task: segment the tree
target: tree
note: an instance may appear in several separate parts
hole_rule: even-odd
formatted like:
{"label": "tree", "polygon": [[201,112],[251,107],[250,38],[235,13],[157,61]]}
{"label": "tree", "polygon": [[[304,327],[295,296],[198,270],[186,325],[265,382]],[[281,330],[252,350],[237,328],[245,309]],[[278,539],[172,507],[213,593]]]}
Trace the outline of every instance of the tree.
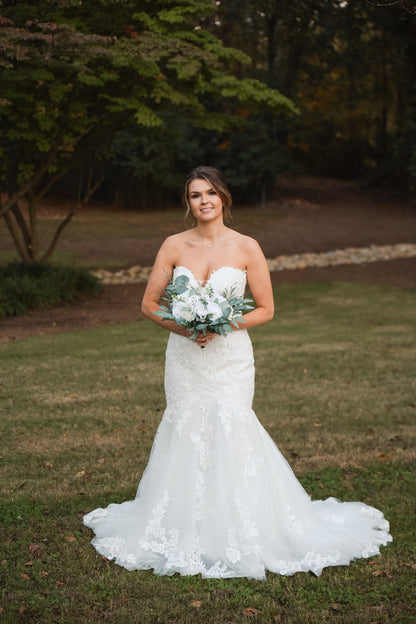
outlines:
{"label": "tree", "polygon": [[[37,209],[38,202],[68,170],[77,170],[90,180],[85,191],[79,194],[79,203],[89,198],[102,181],[102,173],[94,178],[88,163],[95,162],[97,171],[108,158],[113,134],[132,120],[139,126],[156,127],[161,125],[164,111],[176,107],[196,126],[222,130],[242,121],[237,109],[242,104],[254,112],[269,110],[275,113],[292,113],[296,110],[288,99],[258,80],[236,78],[235,69],[250,60],[241,51],[223,46],[220,40],[200,26],[198,15],[203,17],[216,9],[210,0],[169,0],[120,3],[116,0],[102,0],[98,3],[83,3],[81,12],[74,0],[63,0],[59,3],[43,0],[34,6],[23,3],[4,10],[0,22],[0,182],[2,194],[0,210],[20,255],[25,262],[47,261],[53,253],[60,235],[75,213],[74,208],[60,224],[44,252],[40,250]],[[214,108],[205,106],[207,101],[220,103]]]}

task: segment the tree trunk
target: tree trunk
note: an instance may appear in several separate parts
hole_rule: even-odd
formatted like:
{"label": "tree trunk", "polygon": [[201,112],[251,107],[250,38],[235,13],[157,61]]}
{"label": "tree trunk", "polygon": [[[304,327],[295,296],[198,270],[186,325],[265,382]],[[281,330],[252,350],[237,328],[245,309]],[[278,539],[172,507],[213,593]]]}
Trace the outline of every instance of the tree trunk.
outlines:
{"label": "tree trunk", "polygon": [[3,214],[3,218],[9,231],[14,243],[16,249],[23,261],[27,263],[31,263],[32,259],[28,252],[28,249],[23,238],[22,233],[20,228],[15,221],[13,213],[8,211]]}
{"label": "tree trunk", "polygon": [[32,191],[28,195],[29,224],[30,223],[31,250],[32,260],[34,262],[39,262],[40,258],[39,240],[38,231],[37,206],[37,199]]}

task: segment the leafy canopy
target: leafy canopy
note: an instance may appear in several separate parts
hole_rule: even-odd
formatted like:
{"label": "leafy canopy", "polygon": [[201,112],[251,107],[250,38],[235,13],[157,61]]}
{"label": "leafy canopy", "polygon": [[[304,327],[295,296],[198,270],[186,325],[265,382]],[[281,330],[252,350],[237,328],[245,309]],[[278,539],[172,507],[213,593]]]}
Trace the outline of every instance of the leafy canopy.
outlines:
{"label": "leafy canopy", "polygon": [[[240,50],[225,47],[220,40],[199,25],[202,19],[216,9],[211,0],[167,0],[157,1],[101,0],[97,2],[66,0],[44,0],[36,3],[24,3],[2,8],[0,19],[0,189],[7,197],[0,209],[22,256],[28,261],[35,254],[36,202],[69,169],[81,169],[92,160],[103,161],[109,156],[109,146],[114,132],[132,121],[143,128],[161,126],[164,111],[177,107],[194,125],[221,130],[242,119],[238,106],[242,103],[253,111],[295,112],[295,108],[287,98],[257,80],[236,78],[239,66],[250,61]],[[25,227],[18,202],[24,198],[33,205],[31,223]],[[22,253],[22,241],[27,253]]]}

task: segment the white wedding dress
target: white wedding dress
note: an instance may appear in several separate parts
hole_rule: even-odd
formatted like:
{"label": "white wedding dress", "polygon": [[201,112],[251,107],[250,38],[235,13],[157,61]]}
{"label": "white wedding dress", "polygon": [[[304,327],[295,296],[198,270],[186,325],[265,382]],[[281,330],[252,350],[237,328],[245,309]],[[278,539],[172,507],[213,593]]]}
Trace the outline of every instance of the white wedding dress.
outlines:
{"label": "white wedding dress", "polygon": [[[252,410],[254,383],[254,363],[251,343],[246,330],[238,330],[224,337],[218,336],[204,350],[188,339],[172,333],[169,338],[166,354],[165,384],[167,407],[157,432],[148,464],[134,500],[94,510],[84,517],[84,524],[96,533],[92,543],[98,552],[129,570],[153,568],[156,574],[200,575],[205,578],[242,577],[264,579],[266,570],[285,575],[307,570],[319,575],[325,566],[345,565],[355,558],[370,557],[379,553],[379,546],[390,543],[389,525],[381,512],[360,502],[343,503],[333,498],[312,501],[294,475],[290,467]],[[209,281],[215,291],[221,292],[234,286],[242,297],[247,283],[245,272],[225,265],[210,276]],[[195,283],[193,273],[185,267],[175,267],[174,277],[184,273]]]}

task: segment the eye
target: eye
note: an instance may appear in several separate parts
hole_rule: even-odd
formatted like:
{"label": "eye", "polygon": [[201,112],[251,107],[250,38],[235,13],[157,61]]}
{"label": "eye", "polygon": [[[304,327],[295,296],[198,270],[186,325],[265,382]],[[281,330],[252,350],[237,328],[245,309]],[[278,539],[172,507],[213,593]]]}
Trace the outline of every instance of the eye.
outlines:
{"label": "eye", "polygon": [[210,190],[209,193],[209,195],[217,195],[216,191],[214,190]]}

